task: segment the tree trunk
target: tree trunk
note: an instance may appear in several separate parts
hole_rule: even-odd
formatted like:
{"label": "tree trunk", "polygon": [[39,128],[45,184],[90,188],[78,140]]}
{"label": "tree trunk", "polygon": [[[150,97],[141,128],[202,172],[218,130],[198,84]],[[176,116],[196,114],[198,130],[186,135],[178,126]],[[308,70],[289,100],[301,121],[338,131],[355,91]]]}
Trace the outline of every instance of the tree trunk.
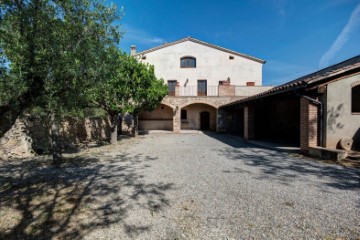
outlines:
{"label": "tree trunk", "polygon": [[111,120],[111,136],[110,143],[112,144],[116,144],[118,140],[118,134],[117,130],[118,126],[118,114],[113,114],[110,116]]}
{"label": "tree trunk", "polygon": [[132,131],[132,136],[135,137],[137,136],[138,132],[138,114],[134,113],[133,112],[133,117],[134,125]]}
{"label": "tree trunk", "polygon": [[60,138],[60,129],[59,116],[55,113],[51,113],[50,120],[50,127],[51,147],[51,151],[53,159],[53,162],[55,166],[60,166],[62,162],[62,150]]}

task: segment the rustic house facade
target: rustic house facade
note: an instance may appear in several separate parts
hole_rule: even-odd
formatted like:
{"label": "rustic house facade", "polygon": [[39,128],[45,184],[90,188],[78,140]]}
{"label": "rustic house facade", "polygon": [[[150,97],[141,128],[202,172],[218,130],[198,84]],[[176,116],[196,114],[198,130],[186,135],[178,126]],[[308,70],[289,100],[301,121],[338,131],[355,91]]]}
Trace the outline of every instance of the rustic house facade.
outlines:
{"label": "rustic house facade", "polygon": [[151,49],[136,53],[136,46],[131,46],[131,54],[139,59],[139,61],[150,64],[154,66],[156,76],[164,79],[168,86],[168,96],[165,97],[158,108],[151,112],[145,112],[139,115],[139,130],[168,130],[176,132],[183,130],[209,130],[220,131],[220,125],[223,120],[221,115],[218,111],[219,107],[225,104],[230,103],[267,90],[271,88],[262,86],[262,67],[265,61],[257,58],[201,41],[191,37],[188,37],[171,43],[167,43]]}

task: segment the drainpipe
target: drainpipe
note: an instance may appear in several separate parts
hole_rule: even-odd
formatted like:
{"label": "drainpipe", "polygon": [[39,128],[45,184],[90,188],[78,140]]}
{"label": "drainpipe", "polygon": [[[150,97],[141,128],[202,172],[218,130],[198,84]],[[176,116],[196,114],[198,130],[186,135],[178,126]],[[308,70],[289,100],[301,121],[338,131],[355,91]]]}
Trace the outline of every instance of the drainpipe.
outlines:
{"label": "drainpipe", "polygon": [[301,97],[302,97],[319,106],[320,118],[320,132],[319,134],[320,146],[323,147],[323,104],[322,102],[308,96],[300,94],[297,94]]}

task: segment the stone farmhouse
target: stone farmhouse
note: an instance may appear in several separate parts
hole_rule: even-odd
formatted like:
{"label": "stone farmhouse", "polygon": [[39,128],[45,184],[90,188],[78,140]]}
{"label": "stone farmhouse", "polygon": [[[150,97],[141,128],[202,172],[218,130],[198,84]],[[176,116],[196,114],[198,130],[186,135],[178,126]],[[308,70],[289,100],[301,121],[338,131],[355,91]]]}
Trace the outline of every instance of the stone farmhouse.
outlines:
{"label": "stone farmhouse", "polygon": [[154,65],[156,75],[166,81],[169,90],[168,95],[163,100],[158,108],[151,112],[146,112],[139,115],[139,130],[169,130],[175,132],[179,132],[182,130],[213,130],[219,131],[220,122],[224,120],[218,112],[219,107],[224,105],[267,90],[271,88],[262,86],[262,67],[265,61],[254,57],[237,52],[201,41],[191,37],[189,37],[170,43],[166,43],[160,46],[144,51],[136,53],[136,47],[131,45],[131,54],[136,57],[142,62]]}
{"label": "stone farmhouse", "polygon": [[154,65],[156,76],[162,78],[167,82],[169,91],[158,108],[151,112],[145,112],[139,115],[139,130],[168,130],[179,133],[183,130],[211,130],[219,132],[235,133],[247,139],[281,142],[299,147],[303,152],[325,158],[344,158],[347,152],[335,149],[360,150],[360,55],[345,61],[276,87],[262,86],[262,67],[265,61],[257,58],[201,41],[191,37],[188,37],[171,43],[166,43],[157,47],[137,53],[135,46],[131,46],[131,54],[143,62]]}

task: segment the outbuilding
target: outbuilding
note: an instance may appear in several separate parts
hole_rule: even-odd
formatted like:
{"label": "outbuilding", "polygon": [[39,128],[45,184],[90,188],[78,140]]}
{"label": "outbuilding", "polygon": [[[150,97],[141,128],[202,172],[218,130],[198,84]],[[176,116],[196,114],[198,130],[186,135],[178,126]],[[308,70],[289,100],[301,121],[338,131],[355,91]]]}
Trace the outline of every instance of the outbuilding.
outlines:
{"label": "outbuilding", "polygon": [[348,150],[360,150],[360,55],[345,61],[273,88],[269,90],[223,106],[218,109],[227,118],[225,129],[229,132],[240,134],[246,139],[253,139],[280,142],[299,146],[304,153],[321,152],[320,155],[328,154],[324,149],[333,150],[341,148]]}

